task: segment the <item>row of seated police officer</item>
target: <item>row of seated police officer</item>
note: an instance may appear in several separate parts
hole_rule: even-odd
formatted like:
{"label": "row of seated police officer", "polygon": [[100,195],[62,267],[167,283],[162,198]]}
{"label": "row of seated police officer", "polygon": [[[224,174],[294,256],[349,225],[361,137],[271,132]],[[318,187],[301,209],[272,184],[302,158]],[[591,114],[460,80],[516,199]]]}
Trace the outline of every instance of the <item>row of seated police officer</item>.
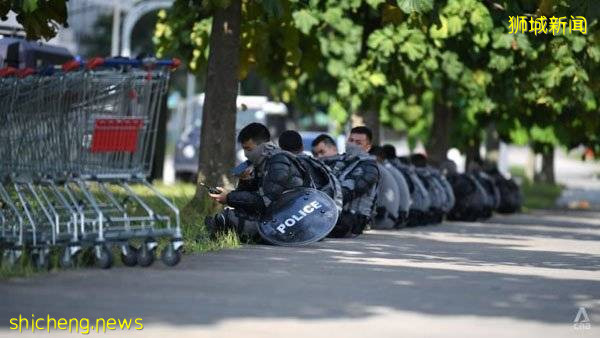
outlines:
{"label": "row of seated police officer", "polygon": [[[302,157],[297,155],[299,149],[292,147],[283,150],[270,141],[271,137],[268,129],[260,123],[251,123],[240,131],[237,140],[241,145],[248,160],[252,165],[240,175],[237,188],[233,192],[219,186],[220,193],[209,195],[216,201],[227,206],[223,211],[205,219],[205,225],[211,235],[231,229],[243,238],[254,240],[260,240],[258,229],[261,214],[286,191],[302,187],[310,187],[315,180],[311,173],[311,168]],[[376,162],[368,153],[371,147],[372,137],[371,131],[365,127],[352,128],[347,144],[347,152],[339,155],[333,138],[323,134],[313,142],[313,152],[339,181],[331,184],[337,191],[330,192],[333,198],[339,197],[342,211],[336,225],[329,235],[331,237],[353,237],[361,234],[370,221],[376,196],[379,174]],[[286,144],[285,137],[282,144]]]}

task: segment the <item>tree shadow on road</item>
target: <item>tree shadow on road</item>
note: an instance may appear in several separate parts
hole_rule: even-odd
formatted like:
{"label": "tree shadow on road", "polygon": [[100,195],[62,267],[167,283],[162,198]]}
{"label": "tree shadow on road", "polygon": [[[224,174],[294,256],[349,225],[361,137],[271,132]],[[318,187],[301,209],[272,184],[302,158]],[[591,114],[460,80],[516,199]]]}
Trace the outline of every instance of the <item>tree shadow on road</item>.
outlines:
{"label": "tree shadow on road", "polygon": [[[0,311],[0,327],[8,325],[8,319],[23,314],[97,318],[102,317],[143,318],[145,323],[165,323],[175,325],[212,325],[226,320],[275,318],[315,320],[361,318],[375,315],[382,309],[442,316],[500,317],[549,323],[571,323],[580,305],[598,301],[600,293],[599,255],[576,252],[538,251],[511,236],[551,236],[540,230],[511,229],[489,233],[485,223],[471,230],[479,236],[466,241],[427,238],[427,234],[452,234],[464,236],[459,224],[445,224],[435,227],[409,229],[397,232],[375,232],[350,240],[329,240],[304,248],[288,248],[265,246],[249,246],[239,249],[186,257],[174,270],[157,265],[147,269],[80,270],[25,280],[16,280],[0,283],[0,295],[3,305]],[[483,241],[485,236],[512,239],[510,244],[493,244]]]}
{"label": "tree shadow on road", "polygon": [[497,215],[486,222],[490,223],[512,225],[517,225],[525,229],[529,226],[537,226],[542,225],[552,227],[557,227],[565,229],[584,230],[600,230],[600,212],[586,211],[581,211],[561,210],[559,211],[536,211],[529,214],[503,215]]}

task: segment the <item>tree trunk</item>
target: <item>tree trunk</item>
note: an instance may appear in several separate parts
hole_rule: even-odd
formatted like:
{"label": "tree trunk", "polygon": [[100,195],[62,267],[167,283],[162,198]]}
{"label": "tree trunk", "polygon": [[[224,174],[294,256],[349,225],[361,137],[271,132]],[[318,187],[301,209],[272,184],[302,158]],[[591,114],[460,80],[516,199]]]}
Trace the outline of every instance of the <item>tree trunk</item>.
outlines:
{"label": "tree trunk", "polygon": [[478,136],[470,140],[466,150],[466,164],[465,166],[466,170],[475,169],[481,169],[479,164],[482,160],[481,158],[480,149],[481,141]]}
{"label": "tree trunk", "polygon": [[491,122],[486,129],[486,161],[492,164],[497,165],[499,161],[500,153],[500,141],[498,133],[494,122]]}
{"label": "tree trunk", "polygon": [[163,178],[163,170],[165,158],[167,139],[167,125],[169,117],[169,111],[167,107],[167,102],[168,96],[166,93],[163,98],[160,106],[160,110],[157,123],[157,131],[155,147],[151,173],[149,179],[151,182],[158,179],[159,180]]}
{"label": "tree trunk", "polygon": [[528,152],[527,153],[527,159],[524,170],[525,170],[525,177],[530,181],[534,181],[536,178],[536,154],[534,148],[530,146],[530,148]]}
{"label": "tree trunk", "polygon": [[[232,0],[229,6],[223,9],[219,8],[214,12],[210,42],[210,52],[208,62],[202,119],[198,177],[198,182],[204,182],[209,185],[216,186],[228,185],[227,173],[235,165],[235,148],[236,101],[238,92],[239,78],[238,70],[239,66],[240,33],[241,13],[241,0]],[[206,193],[198,183],[196,198]]]}
{"label": "tree trunk", "polygon": [[442,104],[436,104],[434,110],[434,114],[429,141],[428,142],[426,148],[429,160],[436,165],[447,159],[447,153],[450,147],[450,134],[452,126],[453,118],[452,110]]}
{"label": "tree trunk", "polygon": [[375,110],[370,109],[365,111],[363,115],[364,122],[367,127],[372,130],[373,135],[372,145],[379,145],[380,139],[380,119],[379,112]]}
{"label": "tree trunk", "polygon": [[540,182],[553,184],[555,183],[554,166],[554,148],[552,147],[542,152],[542,166],[541,170],[539,174],[535,176],[536,181]]}

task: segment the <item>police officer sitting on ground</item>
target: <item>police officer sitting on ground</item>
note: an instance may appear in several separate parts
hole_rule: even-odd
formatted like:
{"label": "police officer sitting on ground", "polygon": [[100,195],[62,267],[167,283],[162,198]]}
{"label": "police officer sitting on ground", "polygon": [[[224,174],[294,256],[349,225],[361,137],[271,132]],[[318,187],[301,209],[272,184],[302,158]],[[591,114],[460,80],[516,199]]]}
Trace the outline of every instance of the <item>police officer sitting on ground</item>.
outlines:
{"label": "police officer sitting on ground", "polygon": [[[446,208],[450,202],[445,192],[443,187],[434,176],[440,174],[434,168],[428,165],[427,157],[423,154],[419,153],[415,153],[410,156],[411,161],[415,166],[415,171],[427,189],[429,193],[431,204],[427,217],[429,223],[433,224],[442,223]],[[451,206],[446,210],[448,211],[453,207]]]}
{"label": "police officer sitting on ground", "polygon": [[[387,158],[386,150],[380,146],[374,146],[369,152],[377,158],[380,171],[380,186],[377,207],[377,213],[375,219],[375,224],[376,228],[388,228],[392,225],[397,229],[406,225],[411,204],[411,193],[406,180],[401,172]],[[386,171],[388,176],[392,178],[391,183],[385,183],[386,179]],[[390,224],[390,220],[394,220],[394,224]],[[396,210],[393,210],[395,204],[397,205]],[[383,215],[384,219],[380,219]],[[385,210],[380,209],[384,207]]]}
{"label": "police officer sitting on ground", "polygon": [[372,132],[366,127],[355,127],[351,131],[346,147],[346,154],[339,155],[335,141],[329,136],[325,134],[320,135],[312,142],[313,154],[327,164],[341,183],[343,195],[343,210],[334,229],[330,233],[329,237],[354,237],[360,235],[371,221],[378,188],[379,172],[375,159],[368,154],[372,144]]}
{"label": "police officer sitting on ground", "polygon": [[218,194],[209,194],[215,200],[232,208],[226,208],[221,212],[214,216],[206,218],[205,223],[211,235],[227,230],[232,230],[242,237],[254,240],[259,240],[258,227],[260,216],[271,203],[279,198],[285,191],[300,187],[307,187],[311,184],[299,162],[294,161],[293,155],[282,150],[270,142],[270,134],[268,128],[259,123],[251,123],[243,128],[240,132],[237,139],[244,151],[245,155],[252,165],[240,178],[237,189],[231,191],[218,187],[222,191]]}
{"label": "police officer sitting on ground", "polygon": [[300,134],[293,130],[285,130],[280,136],[278,142],[281,149],[292,153],[296,155],[298,159],[306,169],[311,177],[315,185],[315,188],[325,193],[333,199],[340,213],[342,209],[343,199],[341,186],[339,181],[336,176],[332,173],[331,169],[320,160],[305,154],[302,138]]}

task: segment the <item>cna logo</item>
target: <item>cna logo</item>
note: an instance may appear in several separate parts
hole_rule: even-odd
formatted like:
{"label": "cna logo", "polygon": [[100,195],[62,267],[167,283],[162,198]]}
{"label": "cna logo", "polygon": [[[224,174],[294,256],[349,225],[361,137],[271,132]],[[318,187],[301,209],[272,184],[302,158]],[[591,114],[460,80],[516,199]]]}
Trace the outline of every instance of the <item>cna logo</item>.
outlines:
{"label": "cna logo", "polygon": [[589,318],[588,314],[585,308],[584,307],[580,307],[576,316],[573,322],[575,323],[573,325],[576,330],[587,330],[591,328],[591,322]]}

